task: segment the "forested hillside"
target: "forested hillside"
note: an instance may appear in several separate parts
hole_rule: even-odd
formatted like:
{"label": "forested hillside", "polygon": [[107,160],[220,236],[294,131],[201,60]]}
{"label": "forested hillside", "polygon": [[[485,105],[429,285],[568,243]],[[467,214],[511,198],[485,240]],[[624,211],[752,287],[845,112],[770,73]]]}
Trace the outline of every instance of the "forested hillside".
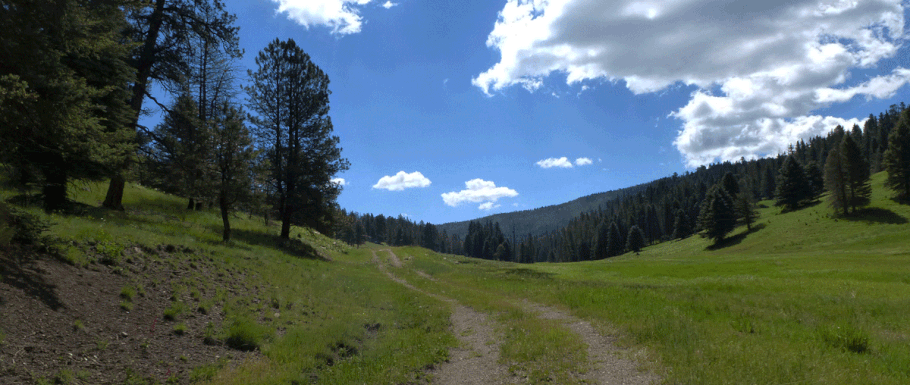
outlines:
{"label": "forested hillside", "polygon": [[902,103],[876,115],[870,114],[863,127],[834,127],[826,137],[817,136],[791,145],[787,153],[767,158],[710,164],[680,176],[676,174],[641,185],[580,198],[564,204],[517,212],[492,215],[473,221],[435,225],[370,215],[347,214],[339,234],[349,243],[369,241],[394,245],[419,245],[433,250],[482,258],[520,262],[562,262],[601,259],[617,255],[644,245],[685,238],[697,233],[719,241],[738,224],[750,225],[755,219],[755,205],[761,200],[770,200],[790,211],[817,202],[825,191],[840,215],[848,215],[867,202],[869,175],[884,170],[889,170],[889,185],[901,196],[906,196],[908,159],[909,138],[901,131],[910,129],[910,110]]}

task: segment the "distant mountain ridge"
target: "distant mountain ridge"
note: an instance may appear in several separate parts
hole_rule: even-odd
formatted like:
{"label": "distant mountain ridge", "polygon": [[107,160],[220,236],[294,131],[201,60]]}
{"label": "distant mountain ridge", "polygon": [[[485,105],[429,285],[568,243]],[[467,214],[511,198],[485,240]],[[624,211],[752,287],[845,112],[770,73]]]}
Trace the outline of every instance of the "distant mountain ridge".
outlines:
{"label": "distant mountain ridge", "polygon": [[461,240],[467,234],[469,223],[473,221],[484,223],[488,221],[498,223],[503,233],[511,237],[513,229],[517,237],[525,237],[529,234],[536,236],[546,234],[552,231],[560,229],[568,225],[572,219],[585,212],[596,210],[607,202],[623,196],[638,193],[646,189],[654,181],[633,186],[584,196],[568,202],[527,210],[495,214],[466,221],[444,223],[437,226],[439,232],[445,231],[449,236],[455,235]]}

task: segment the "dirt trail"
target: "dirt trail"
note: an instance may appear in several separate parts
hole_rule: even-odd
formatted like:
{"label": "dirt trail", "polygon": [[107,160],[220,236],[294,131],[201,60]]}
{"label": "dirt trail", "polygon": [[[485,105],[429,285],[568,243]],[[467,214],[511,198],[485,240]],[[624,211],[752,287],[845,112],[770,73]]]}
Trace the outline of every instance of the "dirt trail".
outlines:
{"label": "dirt trail", "polygon": [[624,350],[613,344],[614,338],[606,337],[597,332],[590,323],[555,308],[525,301],[524,305],[525,309],[537,313],[539,318],[564,321],[567,327],[580,336],[588,346],[588,358],[593,367],[582,376],[586,383],[599,384],[645,385],[659,383],[660,378],[655,374],[638,370],[637,365],[634,361],[617,355]]}
{"label": "dirt trail", "polygon": [[[487,316],[462,305],[455,300],[433,293],[429,293],[417,288],[388,271],[373,250],[373,261],[378,265],[379,269],[391,279],[410,289],[452,304],[453,311],[450,320],[452,324],[453,334],[461,341],[460,346],[451,350],[449,360],[439,365],[431,372],[434,377],[434,383],[447,385],[464,384],[508,384],[517,383],[514,377],[510,376],[506,367],[498,363],[500,341],[496,338],[496,334]],[[401,267],[401,260],[390,250],[382,250],[389,253],[391,264],[396,267]]]}

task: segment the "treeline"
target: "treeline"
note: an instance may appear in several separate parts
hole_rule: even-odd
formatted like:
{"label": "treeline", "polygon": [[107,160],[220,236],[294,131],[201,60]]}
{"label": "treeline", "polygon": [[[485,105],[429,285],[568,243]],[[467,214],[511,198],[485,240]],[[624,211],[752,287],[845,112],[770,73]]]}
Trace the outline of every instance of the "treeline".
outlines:
{"label": "treeline", "polygon": [[335,234],[337,238],[349,244],[359,246],[366,242],[380,244],[384,243],[393,246],[420,246],[440,253],[463,254],[461,240],[454,236],[450,236],[444,230],[440,232],[435,225],[422,222],[416,223],[402,216],[394,217],[388,217],[381,215],[349,213],[342,209],[339,213]]}
{"label": "treeline", "polygon": [[639,232],[646,244],[684,238],[699,232],[716,241],[722,240],[737,224],[751,225],[754,218],[754,201],[772,199],[786,210],[795,210],[813,202],[825,191],[833,191],[829,202],[845,216],[848,205],[854,209],[868,203],[869,190],[868,181],[871,173],[885,170],[889,173],[886,185],[897,191],[899,200],[910,197],[910,110],[902,103],[891,107],[877,116],[871,115],[862,128],[856,125],[849,130],[839,126],[824,137],[819,136],[791,145],[786,155],[747,161],[717,163],[700,167],[696,171],[660,179],[647,184],[641,193],[626,195],[578,216],[565,228],[539,236],[526,235],[517,241],[517,249],[511,260],[518,262],[562,262],[600,259],[635,250]]}
{"label": "treeline", "polygon": [[[698,233],[719,243],[740,223],[750,228],[756,218],[755,201],[772,199],[786,210],[797,210],[818,200],[825,191],[830,192],[829,201],[839,215],[850,215],[869,202],[871,173],[886,170],[888,174],[886,185],[897,192],[897,199],[910,199],[910,110],[902,102],[876,116],[871,115],[862,127],[836,127],[824,137],[819,136],[791,145],[786,155],[747,161],[715,163],[681,175],[676,174],[637,187],[634,193],[626,193],[574,218],[566,227],[539,235],[517,234],[515,230],[501,228],[499,223],[490,220],[469,222],[467,233],[461,241],[455,235],[437,234],[435,243],[420,240],[419,235],[433,225],[415,224],[401,217],[395,222],[408,236],[391,237],[397,230],[381,230],[368,236],[368,240],[400,245],[429,245],[434,250],[480,258],[524,263],[543,262],[565,262],[601,259],[640,249],[649,244],[685,238]],[[353,234],[359,225],[376,229],[376,217],[351,215],[347,232]]]}
{"label": "treeline", "polygon": [[[281,238],[288,238],[291,224],[305,225],[327,233],[333,229],[341,187],[330,179],[348,168],[329,116],[329,78],[293,40],[273,41],[258,54],[255,69],[247,70],[246,87],[236,62],[244,54],[239,48],[236,19],[219,0],[61,0],[5,0],[0,25],[0,162],[7,168],[13,183],[25,190],[38,189],[46,211],[68,210],[67,187],[75,179],[110,181],[103,207],[122,211],[125,182],[133,181],[187,198],[187,211],[218,206],[223,220],[223,240],[230,239],[230,213],[238,209],[281,219]],[[140,117],[149,113],[148,103],[162,110],[161,123],[154,128],[139,125]],[[158,85],[173,102],[163,103],[150,93],[151,85]]]}

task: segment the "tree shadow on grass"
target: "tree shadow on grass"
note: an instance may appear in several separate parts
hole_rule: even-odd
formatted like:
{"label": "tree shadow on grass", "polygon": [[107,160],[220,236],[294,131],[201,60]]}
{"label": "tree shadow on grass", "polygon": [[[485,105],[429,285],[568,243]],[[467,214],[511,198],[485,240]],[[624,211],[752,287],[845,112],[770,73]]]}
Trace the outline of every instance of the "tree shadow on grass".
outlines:
{"label": "tree shadow on grass", "polygon": [[2,283],[18,288],[26,294],[39,300],[49,308],[55,311],[65,307],[55,292],[56,286],[46,281],[39,270],[34,268],[34,260],[38,255],[27,247],[10,247],[0,251],[0,272],[2,272]]}
{"label": "tree shadow on grass", "polygon": [[737,235],[725,238],[722,240],[706,247],[706,250],[714,251],[739,244],[750,234],[754,233],[765,228],[767,224],[763,223],[752,225],[751,230],[737,234]]}
{"label": "tree shadow on grass", "polygon": [[236,241],[246,243],[250,245],[260,246],[274,249],[299,258],[330,262],[327,257],[321,254],[313,247],[306,243],[296,239],[281,239],[276,235],[253,231],[236,229],[232,231],[231,238]]}
{"label": "tree shadow on grass", "polygon": [[849,221],[870,223],[891,224],[908,224],[908,219],[890,210],[882,208],[863,208],[847,216],[838,218]]}

